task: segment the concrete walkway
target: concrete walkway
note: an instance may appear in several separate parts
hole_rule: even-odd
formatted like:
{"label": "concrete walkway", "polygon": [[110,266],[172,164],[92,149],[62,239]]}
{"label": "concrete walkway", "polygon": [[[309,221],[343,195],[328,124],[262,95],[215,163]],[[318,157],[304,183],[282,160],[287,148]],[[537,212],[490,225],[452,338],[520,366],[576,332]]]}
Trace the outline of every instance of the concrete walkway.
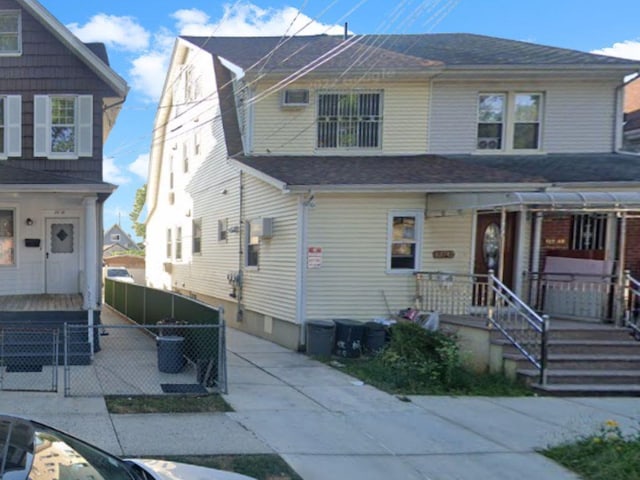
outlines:
{"label": "concrete walkway", "polygon": [[411,396],[409,403],[382,392],[332,368],[258,338],[229,329],[227,333],[229,391],[226,398],[235,412],[215,414],[173,414],[116,415],[108,413],[102,398],[65,398],[60,394],[0,392],[0,412],[28,416],[68,431],[121,456],[145,456],[167,454],[227,454],[278,453],[306,480],[345,478],[352,480],[425,479],[459,480],[496,479],[573,479],[577,477],[535,452],[540,448],[596,431],[605,420],[615,420],[629,433],[637,431],[640,408],[638,400],[631,398],[508,398]]}

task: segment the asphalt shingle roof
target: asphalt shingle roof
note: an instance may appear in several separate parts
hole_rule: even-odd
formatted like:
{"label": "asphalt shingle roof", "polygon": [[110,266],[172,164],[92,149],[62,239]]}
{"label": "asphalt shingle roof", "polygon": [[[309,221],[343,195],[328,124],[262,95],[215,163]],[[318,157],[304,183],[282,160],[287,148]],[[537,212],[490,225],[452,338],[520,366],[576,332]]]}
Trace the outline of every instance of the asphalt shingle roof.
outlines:
{"label": "asphalt shingle roof", "polygon": [[110,185],[106,183],[98,181],[72,177],[67,176],[42,170],[34,170],[22,168],[10,165],[0,161],[0,184],[35,185],[54,185],[58,184],[69,185]]}
{"label": "asphalt shingle roof", "polygon": [[352,47],[318,67],[317,71],[330,70],[343,70],[347,68],[391,68],[401,70],[423,70],[428,67],[532,66],[567,67],[619,67],[628,66],[630,70],[640,68],[640,62],[578,51],[474,34],[447,33],[442,34],[388,35],[352,36],[346,44],[342,36],[329,36],[263,37],[181,37],[213,54],[223,57],[244,69],[252,67],[257,70],[264,69],[270,72],[295,71],[308,65],[342,45],[352,44]]}
{"label": "asphalt shingle roof", "polygon": [[521,156],[507,155],[487,155],[443,156],[434,155],[357,157],[345,156],[279,156],[237,157],[238,161],[289,186],[364,186],[371,185],[384,186],[461,184],[534,183],[571,183],[640,182],[640,155],[608,154],[566,154]]}

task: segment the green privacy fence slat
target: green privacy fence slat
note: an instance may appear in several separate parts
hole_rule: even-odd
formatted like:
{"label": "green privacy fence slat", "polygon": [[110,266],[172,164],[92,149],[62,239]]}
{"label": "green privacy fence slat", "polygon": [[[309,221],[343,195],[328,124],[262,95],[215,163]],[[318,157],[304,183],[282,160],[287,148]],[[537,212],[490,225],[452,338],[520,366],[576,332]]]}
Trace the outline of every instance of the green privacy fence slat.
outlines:
{"label": "green privacy fence slat", "polygon": [[154,325],[159,321],[168,317],[173,317],[172,306],[174,294],[164,291],[146,288],[146,315],[143,323],[149,325]]}
{"label": "green privacy fence slat", "polygon": [[142,324],[145,316],[145,286],[130,284],[126,286],[126,308],[125,315],[137,323]]}

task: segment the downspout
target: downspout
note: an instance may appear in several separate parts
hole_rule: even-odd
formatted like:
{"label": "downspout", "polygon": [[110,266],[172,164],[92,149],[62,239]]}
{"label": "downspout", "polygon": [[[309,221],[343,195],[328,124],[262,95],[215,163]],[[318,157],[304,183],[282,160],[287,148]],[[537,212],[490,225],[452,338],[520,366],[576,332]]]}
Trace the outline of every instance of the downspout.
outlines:
{"label": "downspout", "polygon": [[504,282],[504,266],[506,255],[505,256],[506,236],[506,229],[507,221],[506,208],[502,207],[500,212],[501,216],[500,235],[500,256],[498,268],[498,278],[500,282]]}
{"label": "downspout", "polygon": [[297,299],[297,318],[300,326],[299,335],[299,346],[301,347],[306,344],[305,332],[306,320],[307,281],[306,254],[308,246],[308,233],[307,229],[308,223],[308,210],[310,206],[310,200],[299,195],[298,202],[298,215],[299,221],[298,232],[298,236],[297,277],[298,277],[297,290],[298,294]]}
{"label": "downspout", "polygon": [[240,170],[239,175],[239,215],[238,222],[239,220],[238,243],[238,273],[240,279],[238,283],[236,292],[237,296],[237,306],[236,321],[240,324],[243,320],[243,315],[242,304],[244,280],[244,273],[243,240],[245,232],[243,217],[243,209],[244,205],[243,198],[244,193],[243,176],[242,170]]}
{"label": "downspout", "polygon": [[627,216],[626,212],[622,212],[620,228],[619,249],[618,257],[617,280],[617,287],[619,294],[613,297],[616,299],[616,303],[614,307],[614,321],[616,326],[620,327],[624,325],[624,320],[623,316],[626,308],[623,301],[624,297],[623,289],[626,276],[625,273],[626,251],[627,227]]}

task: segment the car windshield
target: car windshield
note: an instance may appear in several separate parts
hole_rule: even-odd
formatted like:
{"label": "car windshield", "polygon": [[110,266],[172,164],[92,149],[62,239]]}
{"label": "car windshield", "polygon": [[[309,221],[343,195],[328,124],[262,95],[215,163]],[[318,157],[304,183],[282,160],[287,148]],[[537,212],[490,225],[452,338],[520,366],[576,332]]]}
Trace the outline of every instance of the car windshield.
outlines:
{"label": "car windshield", "polygon": [[107,276],[112,277],[127,277],[129,276],[129,272],[125,269],[109,269],[107,275]]}
{"label": "car windshield", "polygon": [[131,480],[136,478],[132,471],[131,466],[119,459],[68,435],[33,422],[22,421],[17,419],[0,419],[0,452],[5,452],[0,464],[0,478],[14,480],[30,479],[55,480],[89,479],[98,480]]}

